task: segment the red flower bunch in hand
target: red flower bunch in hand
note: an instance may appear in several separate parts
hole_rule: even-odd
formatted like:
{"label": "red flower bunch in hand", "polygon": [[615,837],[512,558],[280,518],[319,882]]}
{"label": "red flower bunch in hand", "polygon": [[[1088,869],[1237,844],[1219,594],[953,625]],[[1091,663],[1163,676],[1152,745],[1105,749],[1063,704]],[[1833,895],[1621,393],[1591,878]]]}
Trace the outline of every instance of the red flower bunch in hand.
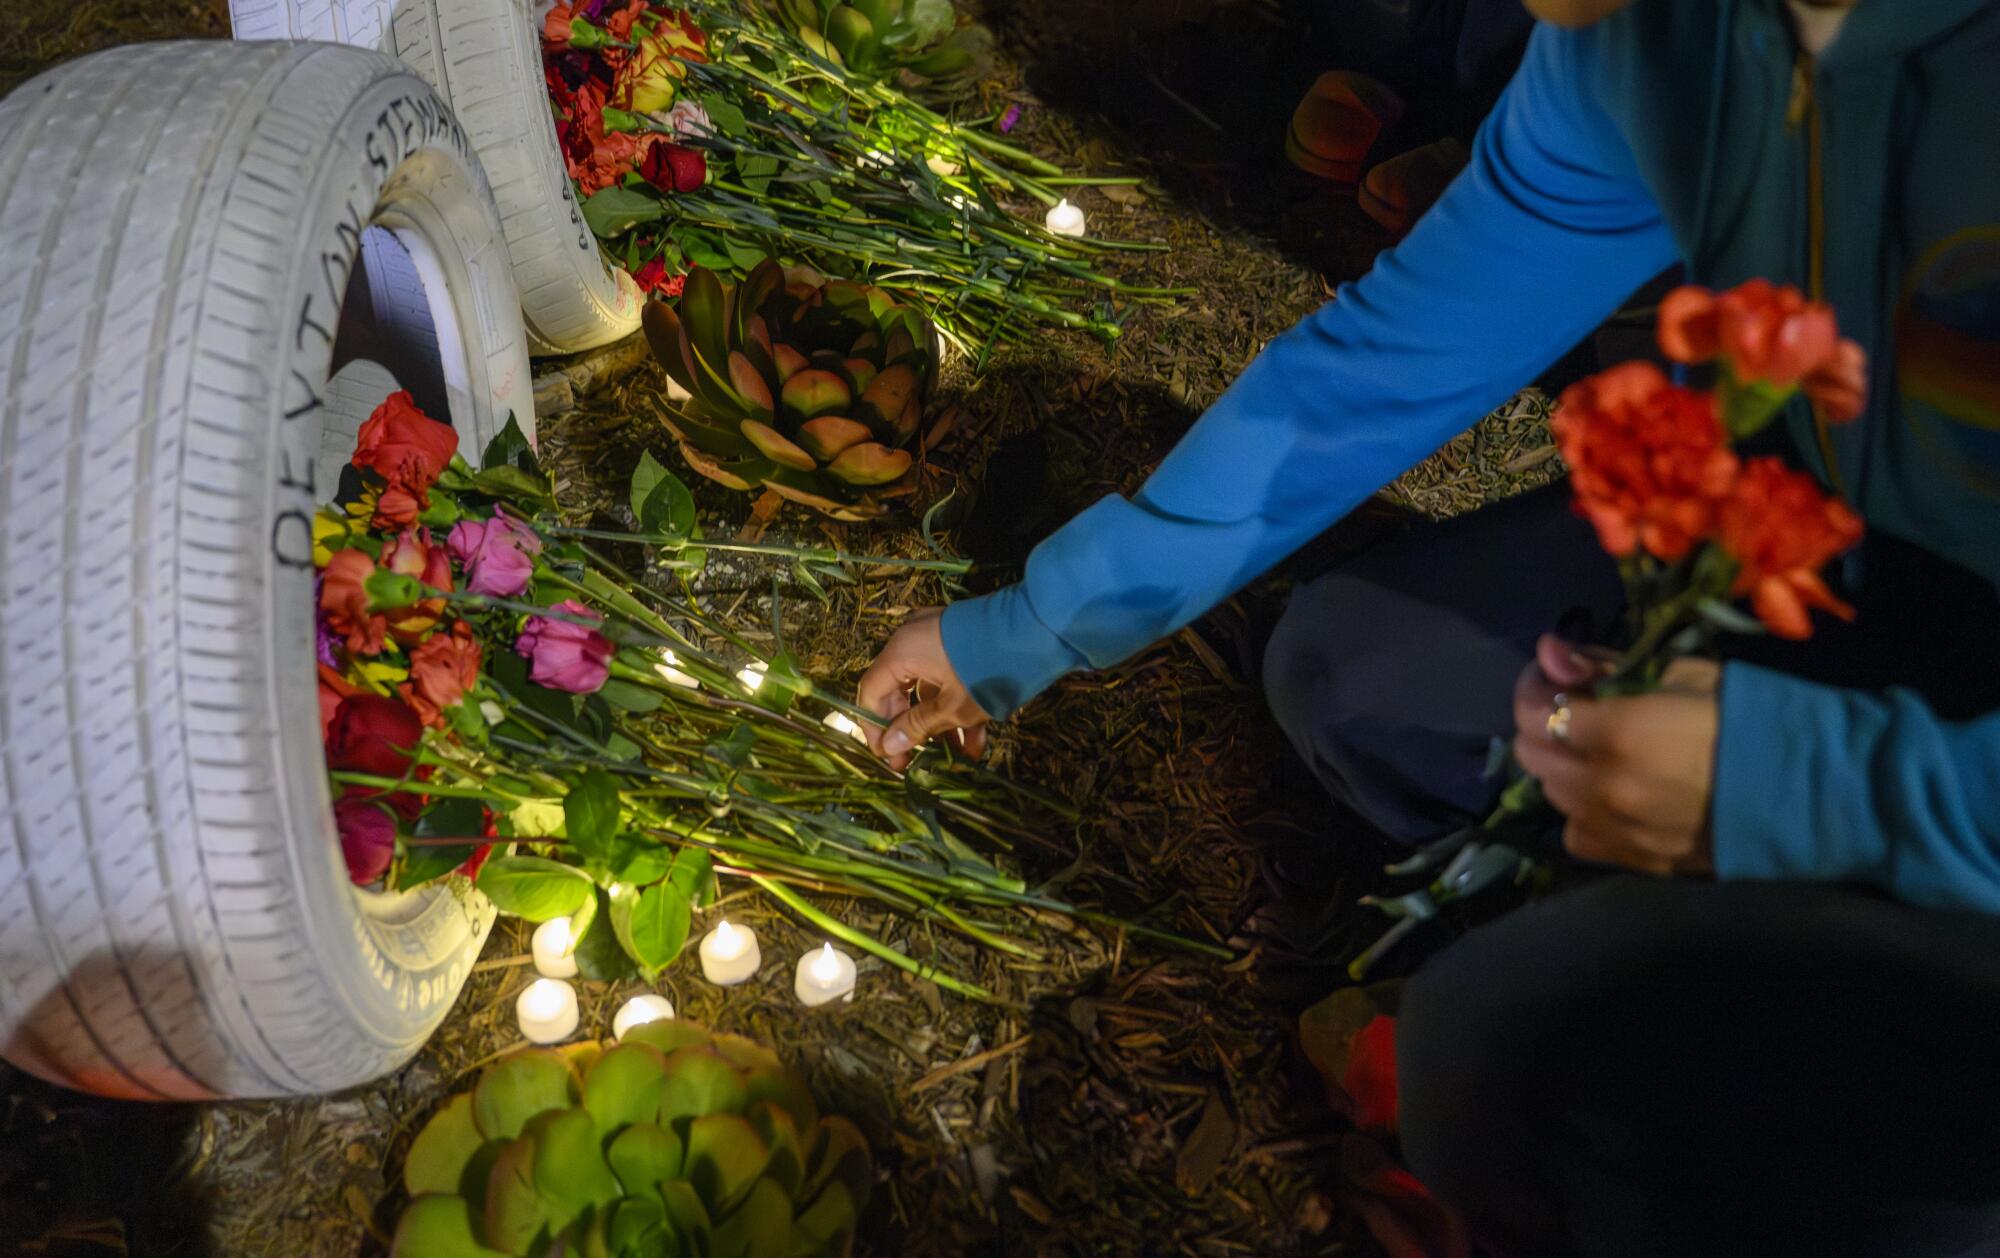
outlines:
{"label": "red flower bunch in hand", "polygon": [[1810,608],[1851,620],[1854,610],[1830,591],[1818,573],[1834,557],[1856,543],[1864,532],[1861,520],[1845,504],[1825,494],[1810,475],[1790,468],[1775,457],[1749,460],[1719,516],[1718,542],[1740,565],[1730,593],[1750,598],[1753,611],[1773,634],[1796,641],[1811,636]]}
{"label": "red flower bunch in hand", "polygon": [[1570,471],[1578,511],[1592,522],[1607,552],[1627,556],[1641,549],[1663,561],[1679,560],[1711,532],[1718,507],[1727,496],[1736,476],[1737,460],[1727,445],[1712,395],[1672,385],[1656,366],[1632,361],[1576,383],[1564,392],[1550,427]]}
{"label": "red flower bunch in hand", "polygon": [[1800,387],[1831,422],[1844,422],[1860,415],[1865,395],[1865,355],[1857,343],[1839,338],[1834,312],[1827,303],[1807,301],[1797,288],[1756,279],[1719,294],[1691,285],[1671,291],[1661,302],[1657,336],[1664,353],[1676,361],[1693,364],[1725,358],[1738,382],[1766,384],[1782,390]]}

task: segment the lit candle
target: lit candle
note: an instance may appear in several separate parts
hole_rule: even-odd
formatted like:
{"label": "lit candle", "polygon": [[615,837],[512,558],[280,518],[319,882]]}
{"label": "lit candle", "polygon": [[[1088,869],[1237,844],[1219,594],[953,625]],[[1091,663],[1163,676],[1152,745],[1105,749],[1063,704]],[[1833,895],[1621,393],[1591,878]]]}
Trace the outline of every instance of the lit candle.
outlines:
{"label": "lit candle", "polygon": [[1045,219],[1045,228],[1053,234],[1072,237],[1082,237],[1086,234],[1085,215],[1081,209],[1064,199],[1060,199],[1056,205],[1048,210]]}
{"label": "lit candle", "polygon": [[578,999],[574,988],[565,980],[545,977],[536,980],[523,990],[516,1002],[517,1019],[523,1035],[535,1044],[552,1044],[565,1040],[577,1030],[580,1018]]}
{"label": "lit candle", "polygon": [[633,1027],[657,1021],[674,1019],[675,1012],[671,1002],[664,996],[652,993],[646,993],[631,998],[620,1009],[613,1020],[613,1033],[616,1038],[622,1040],[628,1031]]}
{"label": "lit candle", "polygon": [[693,677],[677,668],[678,658],[674,651],[670,648],[661,650],[662,661],[656,665],[656,671],[667,683],[688,688],[698,688],[699,682]]}
{"label": "lit candle", "polygon": [[747,927],[734,926],[724,919],[702,939],[699,952],[704,975],[709,981],[718,985],[735,985],[753,977],[761,964],[761,953],[754,931]]}
{"label": "lit candle", "polygon": [[795,978],[795,995],[805,1006],[814,1007],[839,999],[852,1000],[856,979],[856,964],[850,955],[835,949],[829,941],[820,950],[800,957]]}
{"label": "lit candle", "polygon": [[564,979],[575,976],[579,971],[574,956],[570,916],[561,916],[544,921],[533,931],[532,948],[534,965],[539,974],[552,979]]}
{"label": "lit candle", "polygon": [[845,734],[859,741],[866,742],[866,736],[860,725],[838,710],[827,713],[822,719],[822,724],[839,733]]}
{"label": "lit candle", "polygon": [[753,662],[737,673],[737,679],[753,694],[757,692],[765,678],[767,666],[760,662]]}

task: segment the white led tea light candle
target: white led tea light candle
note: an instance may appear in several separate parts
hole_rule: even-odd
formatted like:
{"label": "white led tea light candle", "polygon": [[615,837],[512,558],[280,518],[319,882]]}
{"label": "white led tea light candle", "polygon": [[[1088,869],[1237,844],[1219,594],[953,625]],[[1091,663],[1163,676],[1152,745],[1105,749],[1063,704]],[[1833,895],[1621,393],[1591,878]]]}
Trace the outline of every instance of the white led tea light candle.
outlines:
{"label": "white led tea light candle", "polygon": [[670,684],[692,689],[698,688],[699,684],[694,677],[678,668],[678,657],[671,648],[661,650],[662,659],[655,667],[658,674]]}
{"label": "white led tea light candle", "polygon": [[653,1022],[673,1019],[676,1015],[671,1001],[661,994],[645,993],[633,997],[620,1008],[613,1021],[613,1035],[621,1041],[631,1028]]}
{"label": "white led tea light candle", "polygon": [[847,735],[859,741],[866,742],[866,736],[860,725],[845,714],[837,710],[827,713],[822,719],[822,724],[839,733]]}
{"label": "white led tea light candle", "polygon": [[726,986],[738,984],[754,976],[761,965],[761,951],[754,931],[750,928],[731,924],[724,918],[703,939],[698,950],[704,975],[711,983]]}
{"label": "white led tea light candle", "polygon": [[572,920],[567,915],[543,921],[533,932],[531,947],[535,969],[543,976],[556,979],[571,978],[579,972],[573,953]]}
{"label": "white led tea light candle", "polygon": [[829,941],[820,949],[802,956],[798,963],[795,979],[795,995],[806,1007],[815,1007],[839,999],[852,1001],[856,980],[856,964],[850,954],[834,949]]}
{"label": "white led tea light candle", "polygon": [[543,1045],[561,1042],[575,1033],[581,1019],[576,991],[568,982],[561,979],[544,977],[536,980],[523,990],[516,1002],[517,1019],[522,1033],[532,1043]]}
{"label": "white led tea light candle", "polygon": [[1070,237],[1083,237],[1086,233],[1086,220],[1083,210],[1064,199],[1060,199],[1057,204],[1049,209],[1045,216],[1045,228],[1053,234]]}

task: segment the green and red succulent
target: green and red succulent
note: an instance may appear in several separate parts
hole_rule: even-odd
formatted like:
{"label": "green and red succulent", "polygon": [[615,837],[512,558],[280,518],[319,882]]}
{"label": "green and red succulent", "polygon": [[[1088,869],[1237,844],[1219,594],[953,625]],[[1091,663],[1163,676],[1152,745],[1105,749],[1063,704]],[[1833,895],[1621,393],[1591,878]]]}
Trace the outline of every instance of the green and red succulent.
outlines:
{"label": "green and red succulent", "polygon": [[664,418],[693,469],[731,488],[750,490],[762,487],[843,520],[865,520],[884,513],[887,500],[908,491],[906,479],[914,461],[909,448],[922,428],[938,368],[937,336],[926,316],[879,287],[825,277],[805,267],[783,268],[767,258],[739,284],[727,285],[705,267],[692,268],[677,306],[656,302],[646,308],[645,329],[654,354],[690,397]]}
{"label": "green and red succulent", "polygon": [[668,1020],[633,1027],[614,1048],[593,1043],[520,1052],[491,1066],[472,1091],[453,1097],[415,1137],[403,1175],[412,1199],[398,1225],[391,1258],[835,1258],[847,1254],[874,1175],[865,1139],[846,1119],[820,1115],[808,1089],[772,1052],[741,1037],[718,1034],[686,1021]]}

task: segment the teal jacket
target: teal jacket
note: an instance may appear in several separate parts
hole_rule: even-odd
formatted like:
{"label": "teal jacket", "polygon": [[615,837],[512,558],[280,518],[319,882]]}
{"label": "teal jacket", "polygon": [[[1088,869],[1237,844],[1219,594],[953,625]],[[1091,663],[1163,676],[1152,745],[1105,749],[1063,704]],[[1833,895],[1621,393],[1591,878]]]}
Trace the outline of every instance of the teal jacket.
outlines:
{"label": "teal jacket", "polygon": [[[1003,717],[1069,670],[1110,665],[1201,615],[1487,412],[1591,330],[1640,284],[1678,259],[1695,282],[1722,288],[1759,275],[1822,295],[1871,356],[1871,408],[1858,422],[1821,434],[1801,405],[1787,419],[1820,475],[1847,495],[1873,527],[1918,543],[2000,584],[2000,4],[1984,0],[1863,0],[1818,60],[1800,53],[1778,0],[1645,0],[1584,31],[1538,28],[1520,70],[1476,138],[1471,165],[1401,245],[1317,312],[1274,341],[1209,410],[1134,496],[1101,499],[1034,550],[1022,583],[948,608],[942,622],[947,655],[987,712]],[[1713,816],[1717,863],[1724,877],[1872,880],[1914,903],[2000,911],[2000,714],[1949,724],[1908,694],[1841,691],[1736,663],[1725,669]]]}

